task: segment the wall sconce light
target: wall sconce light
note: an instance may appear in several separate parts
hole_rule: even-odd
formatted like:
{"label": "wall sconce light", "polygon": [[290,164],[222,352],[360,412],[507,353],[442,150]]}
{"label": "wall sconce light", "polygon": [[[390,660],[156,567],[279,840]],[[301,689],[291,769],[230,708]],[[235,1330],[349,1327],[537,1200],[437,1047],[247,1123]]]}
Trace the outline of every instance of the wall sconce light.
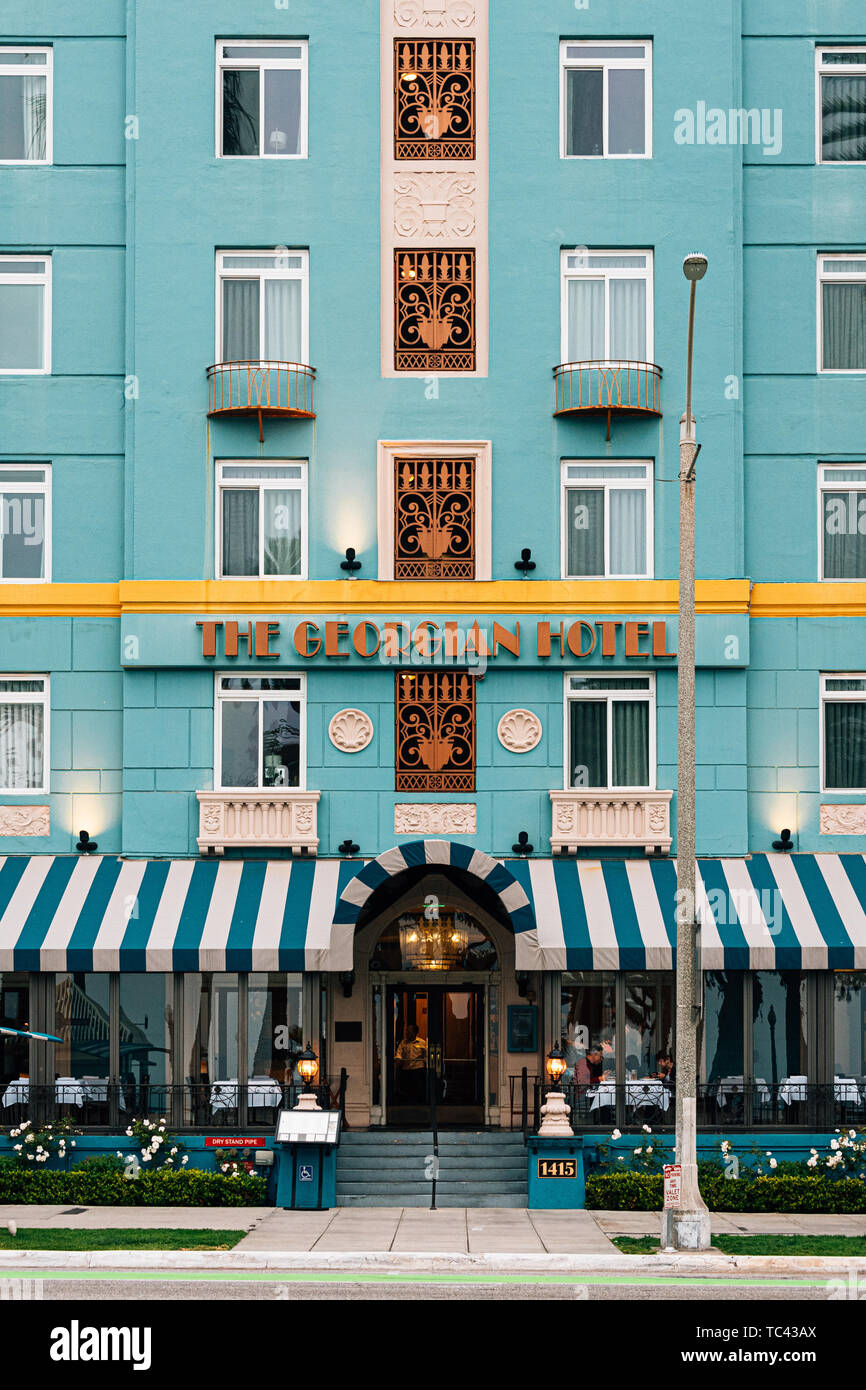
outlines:
{"label": "wall sconce light", "polygon": [[784,828],[781,832],[781,838],[772,842],[772,848],[778,852],[791,852],[794,847],[790,829]]}
{"label": "wall sconce light", "polygon": [[518,991],[519,998],[526,998],[528,993],[529,977],[528,972],[522,971],[515,972],[515,979]]}
{"label": "wall sconce light", "polygon": [[531,855],[534,850],[534,846],[528,842],[528,833],[525,831],[520,831],[518,835],[518,841],[512,847],[514,853],[523,856]]}
{"label": "wall sconce light", "polygon": [[521,557],[519,561],[515,562],[515,569],[519,571],[525,577],[530,572],[534,571],[536,567],[535,563],[531,558],[531,548],[523,548],[521,551]]}
{"label": "wall sconce light", "polygon": [[362,565],[356,558],[356,552],[354,548],[348,547],[345,552],[345,558],[340,565],[341,570],[348,573],[350,578],[361,569]]}
{"label": "wall sconce light", "polygon": [[85,854],[95,852],[98,848],[97,842],[91,839],[88,832],[82,829],[79,833],[79,839],[75,847],[77,852]]}
{"label": "wall sconce light", "polygon": [[342,986],[344,998],[351,998],[353,987],[355,980],[355,973],[353,969],[349,971],[344,971],[339,973],[338,978],[340,985]]}
{"label": "wall sconce light", "polygon": [[339,853],[347,857],[352,857],[359,853],[359,845],[353,842],[350,837],[342,842],[338,848]]}

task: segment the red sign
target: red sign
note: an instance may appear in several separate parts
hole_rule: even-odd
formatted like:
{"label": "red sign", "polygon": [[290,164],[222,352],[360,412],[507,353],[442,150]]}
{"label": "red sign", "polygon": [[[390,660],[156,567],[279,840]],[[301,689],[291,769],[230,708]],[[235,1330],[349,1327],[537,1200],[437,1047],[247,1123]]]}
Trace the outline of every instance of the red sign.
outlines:
{"label": "red sign", "polygon": [[675,1208],[679,1205],[681,1192],[682,1165],[678,1164],[666,1164],[664,1168],[664,1208]]}
{"label": "red sign", "polygon": [[204,1139],[205,1148],[231,1148],[264,1147],[266,1143],[265,1137],[261,1136],[253,1137],[209,1136]]}

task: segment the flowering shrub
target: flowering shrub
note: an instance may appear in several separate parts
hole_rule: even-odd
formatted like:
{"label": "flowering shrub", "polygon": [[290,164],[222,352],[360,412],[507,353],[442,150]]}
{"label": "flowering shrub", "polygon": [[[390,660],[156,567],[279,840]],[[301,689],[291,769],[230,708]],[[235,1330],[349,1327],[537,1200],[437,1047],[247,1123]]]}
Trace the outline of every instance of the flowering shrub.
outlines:
{"label": "flowering shrub", "polygon": [[[839,1138],[830,1140],[831,1153],[825,1158],[825,1165],[828,1170],[837,1172],[841,1175],[854,1176],[862,1179],[866,1170],[866,1131],[862,1130],[858,1133],[854,1128],[835,1131]],[[819,1162],[817,1151],[812,1149],[807,1164],[810,1168],[815,1168]]]}
{"label": "flowering shrub", "polygon": [[[185,1147],[178,1138],[168,1131],[166,1119],[162,1118],[156,1122],[146,1119],[135,1119],[125,1131],[127,1137],[135,1139],[140,1147],[142,1163],[149,1164],[154,1168],[178,1166],[185,1166],[188,1162],[188,1157],[183,1151]],[[117,1158],[125,1158],[124,1154],[118,1149]]]}
{"label": "flowering shrub", "polygon": [[65,1160],[69,1150],[75,1147],[76,1141],[72,1136],[81,1133],[67,1116],[53,1125],[48,1123],[40,1124],[25,1119],[7,1131],[17,1160],[23,1166],[44,1164],[54,1157]]}
{"label": "flowering shrub", "polygon": [[[640,1143],[634,1147],[631,1154],[617,1154],[615,1161],[615,1172],[639,1172],[660,1174],[665,1164],[672,1161],[667,1149],[662,1141],[654,1136],[650,1125],[643,1124]],[[599,1143],[598,1148],[602,1163],[607,1164],[611,1162],[611,1144],[622,1137],[621,1131],[614,1129],[609,1143]]]}
{"label": "flowering shrub", "polygon": [[0,1159],[0,1203],[65,1205],[132,1206],[261,1206],[265,1203],[266,1181],[257,1175],[240,1174],[236,1180],[218,1173],[187,1168],[142,1169],[136,1182],[126,1181],[122,1171],[100,1171],[88,1164],[63,1172],[33,1168],[7,1159]]}

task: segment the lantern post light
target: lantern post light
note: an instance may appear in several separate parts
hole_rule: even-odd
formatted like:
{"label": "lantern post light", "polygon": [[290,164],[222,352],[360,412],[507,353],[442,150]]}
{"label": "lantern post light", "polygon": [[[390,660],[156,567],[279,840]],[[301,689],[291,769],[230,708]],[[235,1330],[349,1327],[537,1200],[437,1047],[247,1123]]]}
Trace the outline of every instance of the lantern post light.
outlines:
{"label": "lantern post light", "polygon": [[309,1042],[306,1048],[300,1055],[297,1062],[297,1070],[303,1081],[304,1088],[296,1106],[295,1110],[321,1110],[312,1087],[312,1083],[319,1069],[318,1059]]}
{"label": "lantern post light", "polygon": [[558,1044],[554,1043],[544,1063],[551,1083],[551,1088],[541,1108],[542,1122],[537,1133],[545,1137],[573,1137],[573,1131],[569,1122],[570,1109],[559,1086],[562,1077],[566,1070],[566,1060]]}

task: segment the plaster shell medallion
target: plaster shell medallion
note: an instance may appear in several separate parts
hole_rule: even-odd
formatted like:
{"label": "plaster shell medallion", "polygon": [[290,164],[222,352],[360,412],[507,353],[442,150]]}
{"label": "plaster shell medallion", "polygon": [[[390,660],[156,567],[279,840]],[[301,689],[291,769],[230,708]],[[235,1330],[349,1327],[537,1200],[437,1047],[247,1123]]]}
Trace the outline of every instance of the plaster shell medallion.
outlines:
{"label": "plaster shell medallion", "polygon": [[357,753],[367,747],[372,740],[374,732],[372,720],[365,712],[354,708],[348,708],[340,711],[331,718],[328,731],[330,740],[337,749],[345,753]]}
{"label": "plaster shell medallion", "polygon": [[525,753],[533,750],[542,738],[542,725],[537,715],[527,709],[514,709],[503,715],[498,724],[497,735],[502,746],[512,753]]}

